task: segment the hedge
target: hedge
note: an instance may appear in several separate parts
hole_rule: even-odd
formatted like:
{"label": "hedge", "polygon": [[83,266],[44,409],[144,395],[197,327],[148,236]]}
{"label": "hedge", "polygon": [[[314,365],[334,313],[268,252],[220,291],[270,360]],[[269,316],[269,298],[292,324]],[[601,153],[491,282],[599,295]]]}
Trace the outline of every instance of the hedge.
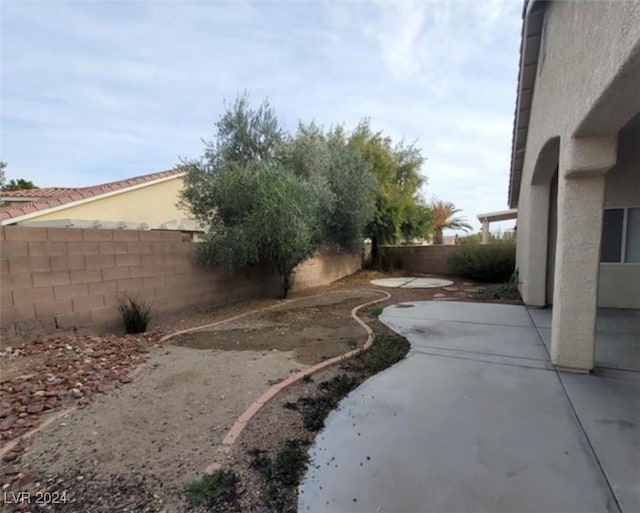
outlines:
{"label": "hedge", "polygon": [[461,245],[449,256],[448,265],[453,275],[473,279],[478,281],[495,283],[508,281],[515,270],[515,243],[498,243],[500,244],[477,245]]}

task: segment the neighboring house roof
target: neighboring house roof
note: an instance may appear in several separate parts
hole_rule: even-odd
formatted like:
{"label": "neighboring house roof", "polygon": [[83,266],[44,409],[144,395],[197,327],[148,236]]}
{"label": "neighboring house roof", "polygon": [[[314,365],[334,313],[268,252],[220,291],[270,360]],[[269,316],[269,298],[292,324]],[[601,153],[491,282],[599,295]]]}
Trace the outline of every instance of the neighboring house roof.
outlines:
{"label": "neighboring house roof", "polygon": [[45,188],[40,188],[26,189],[11,191],[4,191],[0,192],[0,196],[3,201],[35,201],[54,197],[70,193],[72,191],[77,190],[74,188],[49,187]]}
{"label": "neighboring house roof", "polygon": [[525,0],[523,11],[523,20],[520,51],[520,60],[517,91],[517,96],[513,131],[510,175],[508,201],[510,208],[516,208],[518,204],[521,177],[524,160],[531,106],[536,76],[540,43],[541,39],[545,2],[540,0]]}
{"label": "neighboring house roof", "polygon": [[149,183],[182,175],[184,171],[177,169],[164,171],[94,186],[78,188],[52,188],[32,189],[20,191],[3,192],[0,199],[12,202],[23,198],[27,201],[16,204],[10,204],[0,208],[0,219],[5,225],[7,220],[18,218],[27,215],[48,210],[81,201],[96,199],[101,196],[125,191],[129,189]]}

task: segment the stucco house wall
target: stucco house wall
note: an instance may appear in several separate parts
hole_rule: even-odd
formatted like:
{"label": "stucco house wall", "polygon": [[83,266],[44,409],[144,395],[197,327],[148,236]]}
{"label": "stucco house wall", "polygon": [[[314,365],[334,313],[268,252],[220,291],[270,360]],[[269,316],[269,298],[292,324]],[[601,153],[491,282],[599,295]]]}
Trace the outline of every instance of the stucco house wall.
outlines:
{"label": "stucco house wall", "polygon": [[[531,109],[528,114],[529,121],[518,203],[517,258],[521,293],[526,304],[544,306],[546,302],[546,271],[550,183],[560,162],[560,173],[571,167],[562,164],[582,157],[571,142],[574,137],[595,137],[614,133],[628,121],[629,97],[640,105],[640,95],[632,92],[633,80],[624,80],[620,73],[626,63],[639,51],[640,29],[640,2],[548,2],[545,8]],[[608,266],[601,275],[601,302],[613,307],[612,295],[618,293],[614,284],[637,277],[637,268],[626,265]],[[608,201],[615,201],[619,193],[631,198],[631,192],[624,190],[622,171],[617,177],[612,169],[607,177]],[[595,188],[594,177],[573,178],[581,181],[580,196],[572,201],[592,202],[598,196],[590,194]],[[618,296],[615,306],[637,307],[637,297],[631,291],[628,300]],[[622,101],[608,101],[614,96]],[[589,233],[585,233],[582,239],[587,241]]]}
{"label": "stucco house wall", "polygon": [[[618,143],[618,153],[616,165],[606,173],[605,185],[604,208],[640,207],[640,126],[633,129],[620,132]],[[640,263],[600,263],[599,297],[598,301],[600,306],[623,308],[640,308]]]}
{"label": "stucco house wall", "polygon": [[183,185],[182,177],[178,176],[158,183],[144,184],[138,188],[118,192],[110,196],[96,198],[81,204],[72,204],[65,208],[52,212],[45,212],[41,215],[32,216],[27,222],[59,220],[64,219],[98,220],[105,221],[126,221],[134,223],[146,223],[154,227],[173,220],[188,218],[188,214],[177,207],[179,192]]}

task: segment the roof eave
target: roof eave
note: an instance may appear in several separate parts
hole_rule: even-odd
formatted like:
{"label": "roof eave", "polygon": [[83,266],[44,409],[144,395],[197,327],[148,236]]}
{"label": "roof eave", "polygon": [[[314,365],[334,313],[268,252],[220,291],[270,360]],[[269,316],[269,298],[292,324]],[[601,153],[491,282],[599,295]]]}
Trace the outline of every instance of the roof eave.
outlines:
{"label": "roof eave", "polygon": [[68,209],[78,205],[95,201],[105,198],[168,181],[184,176],[187,172],[175,170],[177,171],[163,176],[156,179],[131,185],[118,189],[106,191],[99,194],[83,197],[70,201],[54,203],[57,198],[52,198],[48,201],[52,204],[44,208],[38,208],[32,207],[29,212],[17,216],[1,218],[0,223],[1,226],[10,225],[26,221],[46,214]]}
{"label": "roof eave", "polygon": [[521,176],[529,122],[529,117],[535,84],[544,10],[546,1],[540,0],[529,0],[524,3],[523,14],[523,21],[520,50],[520,59],[517,92],[512,141],[511,164],[509,185],[508,202],[510,208],[517,208],[518,204]]}

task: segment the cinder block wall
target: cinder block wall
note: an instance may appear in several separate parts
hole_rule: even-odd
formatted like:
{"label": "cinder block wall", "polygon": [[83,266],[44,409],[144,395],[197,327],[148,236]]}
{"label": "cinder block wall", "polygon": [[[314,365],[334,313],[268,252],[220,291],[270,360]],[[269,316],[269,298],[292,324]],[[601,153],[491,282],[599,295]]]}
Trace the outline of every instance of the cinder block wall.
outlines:
{"label": "cinder block wall", "polygon": [[[8,226],[0,230],[0,335],[2,345],[19,342],[34,335],[87,326],[115,324],[119,318],[116,307],[119,293],[129,292],[151,301],[158,312],[166,312],[209,306],[217,306],[251,298],[265,296],[276,297],[279,291],[277,277],[272,270],[264,266],[255,266],[230,274],[199,264],[196,254],[196,244],[182,240],[181,232],[80,229],[32,228]],[[356,271],[360,266],[360,256],[325,253],[302,265],[296,275],[296,290],[322,285]]]}
{"label": "cinder block wall", "polygon": [[396,266],[411,272],[429,274],[437,274],[446,275],[450,273],[447,263],[450,255],[459,246],[451,245],[433,245],[431,246],[388,246],[381,248],[383,254],[393,262]]}
{"label": "cinder block wall", "polygon": [[360,254],[344,253],[340,253],[332,251],[323,251],[318,253],[315,257],[309,259],[302,263],[296,268],[294,282],[292,288],[292,292],[325,285],[356,272],[362,267],[363,256]]}

